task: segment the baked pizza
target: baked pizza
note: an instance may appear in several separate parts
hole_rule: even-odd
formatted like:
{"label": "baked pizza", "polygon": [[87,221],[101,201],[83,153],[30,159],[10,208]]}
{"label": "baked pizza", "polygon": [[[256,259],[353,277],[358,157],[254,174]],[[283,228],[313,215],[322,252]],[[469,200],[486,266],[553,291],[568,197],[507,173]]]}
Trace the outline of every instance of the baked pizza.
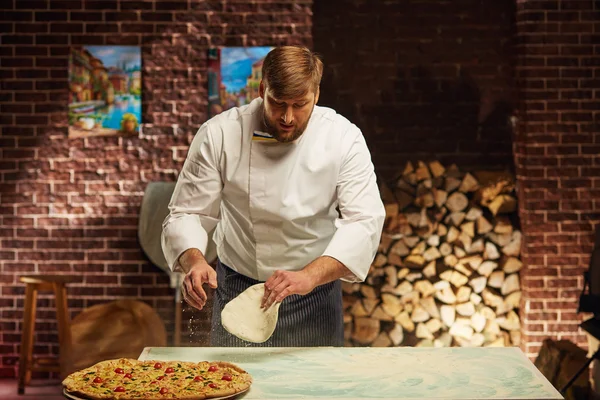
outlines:
{"label": "baked pizza", "polygon": [[234,364],[220,361],[214,362],[144,361],[125,358],[103,361],[88,368],[72,373],[62,381],[66,394],[85,399],[125,400],[130,399],[177,399],[196,400],[231,396],[245,391],[250,387],[252,380],[250,374]]}

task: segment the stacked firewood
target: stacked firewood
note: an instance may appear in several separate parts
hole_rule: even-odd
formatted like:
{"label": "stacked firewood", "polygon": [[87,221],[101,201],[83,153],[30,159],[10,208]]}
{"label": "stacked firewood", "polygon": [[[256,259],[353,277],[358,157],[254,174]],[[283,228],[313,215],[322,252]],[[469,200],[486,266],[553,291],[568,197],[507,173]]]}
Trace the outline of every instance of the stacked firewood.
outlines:
{"label": "stacked firewood", "polygon": [[344,283],[345,333],[347,346],[515,346],[520,344],[520,324],[518,313],[521,296],[519,274],[522,264],[520,260],[521,236],[518,222],[514,180],[505,174],[485,173],[474,174],[461,172],[455,165],[446,168],[437,161],[427,163],[408,164],[393,185],[381,185],[381,192],[386,208],[386,221],[380,245],[367,279],[365,283]]}

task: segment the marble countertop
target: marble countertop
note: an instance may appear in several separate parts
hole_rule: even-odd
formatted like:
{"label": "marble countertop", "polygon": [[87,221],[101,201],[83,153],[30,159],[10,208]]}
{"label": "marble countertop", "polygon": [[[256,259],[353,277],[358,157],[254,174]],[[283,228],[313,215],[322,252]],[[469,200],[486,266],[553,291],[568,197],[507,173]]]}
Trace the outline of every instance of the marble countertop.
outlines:
{"label": "marble countertop", "polygon": [[146,349],[140,354],[139,360],[226,361],[236,363],[252,375],[254,381],[249,391],[239,397],[245,399],[363,399],[563,399],[561,395],[536,368],[520,349],[515,347],[461,348],[423,348],[405,347],[383,348],[334,348],[330,347],[312,348],[260,348],[155,347]]}

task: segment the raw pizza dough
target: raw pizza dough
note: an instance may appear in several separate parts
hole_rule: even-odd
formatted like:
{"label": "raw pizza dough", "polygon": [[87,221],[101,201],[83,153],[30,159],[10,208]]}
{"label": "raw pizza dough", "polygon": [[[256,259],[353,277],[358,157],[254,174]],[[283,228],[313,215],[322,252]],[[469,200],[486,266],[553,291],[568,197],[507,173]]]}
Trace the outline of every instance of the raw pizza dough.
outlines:
{"label": "raw pizza dough", "polygon": [[264,293],[264,282],[250,287],[228,303],[224,307],[221,314],[222,325],[227,331],[243,340],[256,343],[262,343],[269,339],[275,330],[278,318],[278,312],[281,302],[274,302],[267,310],[263,310],[260,306]]}

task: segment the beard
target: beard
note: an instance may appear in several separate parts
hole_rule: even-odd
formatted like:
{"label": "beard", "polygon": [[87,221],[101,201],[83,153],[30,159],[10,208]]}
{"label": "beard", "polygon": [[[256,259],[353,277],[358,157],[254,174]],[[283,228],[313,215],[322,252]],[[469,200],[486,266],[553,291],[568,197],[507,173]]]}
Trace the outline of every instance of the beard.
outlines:
{"label": "beard", "polygon": [[278,121],[271,120],[266,114],[263,107],[263,123],[265,127],[266,132],[275,138],[278,142],[282,143],[286,143],[291,142],[299,138],[303,134],[307,127],[311,117],[313,109],[310,114],[306,120],[302,125],[298,125],[294,122],[292,130],[286,131],[281,128]]}

